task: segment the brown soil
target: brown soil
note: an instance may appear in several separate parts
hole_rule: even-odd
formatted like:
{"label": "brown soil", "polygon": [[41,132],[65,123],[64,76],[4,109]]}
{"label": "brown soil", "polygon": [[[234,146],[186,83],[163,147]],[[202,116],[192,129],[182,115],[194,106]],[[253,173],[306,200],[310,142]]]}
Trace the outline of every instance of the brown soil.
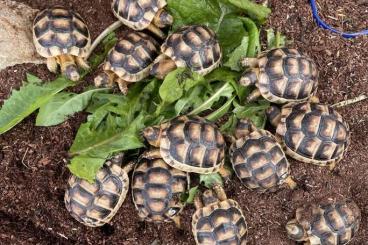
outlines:
{"label": "brown soil", "polygon": [[[184,231],[178,231],[173,224],[156,225],[139,221],[130,196],[110,224],[101,228],[88,228],[78,223],[68,214],[63,202],[64,192],[69,173],[66,167],[67,153],[79,126],[85,119],[85,115],[80,114],[59,126],[50,128],[34,127],[35,116],[29,117],[11,131],[0,136],[0,244],[152,244],[195,244],[191,234],[190,221],[194,208],[189,206],[182,215]],[[339,163],[335,171],[331,172],[324,168],[293,162],[292,173],[300,188],[296,190],[280,189],[277,193],[259,195],[244,188],[236,178],[226,183],[226,190],[230,198],[237,200],[242,206],[249,225],[249,244],[278,245],[295,244],[286,237],[284,226],[288,219],[293,216],[296,208],[302,204],[324,198],[353,198],[362,210],[362,221],[360,230],[351,244],[356,245],[368,244],[368,169],[366,165],[368,161],[368,102],[363,102],[339,110],[349,123],[352,131],[352,141],[350,149],[343,161]],[[352,40],[346,40],[319,29],[314,24],[307,1],[297,0],[269,0],[273,13],[268,24],[286,34],[295,46],[309,54],[315,59],[320,68],[321,79],[319,93],[321,100],[331,104],[363,94],[368,94],[367,82],[368,42],[367,36]],[[69,0],[69,5],[85,17],[94,37],[113,21],[109,0]],[[38,75],[43,79],[53,79],[44,66],[19,65],[0,72],[0,103],[9,96],[11,89],[19,87],[27,71]],[[339,0],[319,0],[324,12],[333,14],[339,7],[360,18],[363,14],[351,8],[355,1]],[[66,1],[16,0],[28,4],[35,8],[42,8],[56,4],[62,4]]]}

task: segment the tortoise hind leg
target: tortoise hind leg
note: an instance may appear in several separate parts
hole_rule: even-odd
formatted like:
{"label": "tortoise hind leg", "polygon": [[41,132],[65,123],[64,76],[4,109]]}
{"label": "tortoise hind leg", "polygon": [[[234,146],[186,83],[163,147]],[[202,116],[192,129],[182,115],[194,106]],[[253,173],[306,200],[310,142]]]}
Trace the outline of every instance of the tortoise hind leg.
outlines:
{"label": "tortoise hind leg", "polygon": [[57,61],[55,57],[51,57],[47,58],[47,67],[49,71],[53,73],[57,73],[58,69],[58,65]]}
{"label": "tortoise hind leg", "polygon": [[157,36],[161,39],[163,39],[161,40],[165,39],[166,35],[162,32],[162,30],[158,28],[158,27],[151,23],[147,28],[148,30]]}
{"label": "tortoise hind leg", "polygon": [[198,210],[200,209],[203,208],[203,202],[202,202],[200,193],[196,193],[198,194],[196,195],[194,201],[194,205],[197,211]]}
{"label": "tortoise hind leg", "polygon": [[285,181],[285,182],[289,187],[289,188],[293,190],[294,189],[298,186],[297,185],[295,181],[289,176]]}
{"label": "tortoise hind leg", "polygon": [[80,75],[77,69],[77,68],[74,57],[70,55],[61,55],[57,57],[57,60],[60,65],[62,74],[64,74],[66,77],[72,81],[77,81],[80,79]]}
{"label": "tortoise hind leg", "polygon": [[180,217],[181,216],[177,215],[171,218],[175,224],[178,229],[182,229],[182,227]]}

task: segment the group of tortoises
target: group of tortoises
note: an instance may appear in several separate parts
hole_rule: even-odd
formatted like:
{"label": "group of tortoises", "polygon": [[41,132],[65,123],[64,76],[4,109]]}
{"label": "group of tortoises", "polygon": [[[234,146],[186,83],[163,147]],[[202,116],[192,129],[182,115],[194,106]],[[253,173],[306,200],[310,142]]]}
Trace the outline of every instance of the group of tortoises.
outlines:
{"label": "group of tortoises", "polygon": [[[197,116],[181,116],[157,126],[146,128],[142,134],[152,147],[142,154],[136,162],[126,162],[122,153],[107,161],[97,175],[94,184],[74,176],[70,177],[65,195],[66,208],[76,220],[90,227],[101,226],[109,222],[123,203],[130,185],[134,203],[139,215],[143,220],[155,222],[174,221],[180,227],[179,215],[184,206],[179,197],[190,188],[190,173],[207,174],[218,172],[223,173],[225,159],[228,154],[234,173],[247,188],[261,192],[272,191],[286,183],[292,188],[297,187],[290,174],[290,165],[286,155],[303,162],[333,167],[343,156],[348,147],[350,135],[348,126],[339,113],[329,106],[322,104],[314,97],[318,83],[318,70],[313,60],[294,49],[278,48],[261,53],[257,58],[247,58],[240,62],[247,68],[239,82],[243,86],[256,85],[256,90],[247,98],[250,102],[260,96],[276,104],[284,104],[281,109],[273,105],[267,112],[270,123],[276,127],[276,136],[265,130],[256,128],[247,118],[240,120],[232,137],[224,137],[215,124]],[[104,71],[95,78],[95,85],[112,87],[116,82],[123,93],[127,93],[129,83],[138,82],[151,75],[161,79],[177,67],[186,67],[205,76],[220,65],[222,56],[221,48],[214,32],[206,26],[196,25],[183,27],[167,37],[160,48],[157,40],[141,30],[148,29],[160,39],[166,37],[161,28],[172,25],[173,17],[164,10],[166,0],[112,0],[112,9],[116,17],[127,26],[134,30],[125,35],[111,50],[103,66]],[[34,42],[39,54],[47,59],[47,66],[51,72],[56,72],[59,65],[63,75],[76,82],[80,77],[77,66],[89,68],[85,58],[91,46],[90,34],[82,17],[74,11],[61,7],[54,7],[39,12],[34,21]],[[346,244],[358,230],[360,219],[360,210],[353,201],[310,205],[297,210],[295,218],[285,226],[290,239],[311,244],[334,245]],[[197,244],[245,244],[247,231],[246,217],[236,201],[229,199],[221,186],[216,185],[195,197],[196,210],[192,219],[192,231]],[[134,168],[131,183],[127,173]],[[231,146],[227,155],[227,143]],[[231,138],[230,143],[224,139]]]}

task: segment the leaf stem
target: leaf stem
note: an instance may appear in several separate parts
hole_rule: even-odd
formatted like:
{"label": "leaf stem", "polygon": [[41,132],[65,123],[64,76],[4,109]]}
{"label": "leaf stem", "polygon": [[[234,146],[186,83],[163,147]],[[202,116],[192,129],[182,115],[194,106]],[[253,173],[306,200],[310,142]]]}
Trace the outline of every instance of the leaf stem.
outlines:
{"label": "leaf stem", "polygon": [[124,24],[120,21],[116,21],[108,27],[96,38],[91,46],[91,47],[86,57],[86,60],[88,60],[88,59],[92,53],[104,38],[110,33],[114,31],[123,25]]}
{"label": "leaf stem", "polygon": [[189,115],[196,115],[205,110],[208,109],[209,105],[211,105],[213,101],[215,101],[221,96],[222,92],[228,90],[226,89],[232,88],[231,84],[229,83],[225,83],[220,89],[207,100],[201,105],[189,113]]}
{"label": "leaf stem", "polygon": [[347,106],[353,104],[360,102],[364,100],[368,99],[368,96],[366,95],[361,95],[357,97],[352,99],[343,101],[335,104],[331,106],[334,108],[339,108]]}

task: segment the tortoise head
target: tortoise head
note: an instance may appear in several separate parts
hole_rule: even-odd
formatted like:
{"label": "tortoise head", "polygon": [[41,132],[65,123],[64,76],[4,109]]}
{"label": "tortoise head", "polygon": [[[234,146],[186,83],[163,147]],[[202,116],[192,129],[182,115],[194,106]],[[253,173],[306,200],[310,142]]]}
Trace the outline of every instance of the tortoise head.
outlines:
{"label": "tortoise head", "polygon": [[103,72],[101,73],[97,76],[95,77],[94,82],[95,86],[98,87],[109,87],[109,84],[112,84],[111,79],[111,78],[107,73]]}
{"label": "tortoise head", "polygon": [[204,206],[207,206],[213,203],[215,203],[219,201],[219,199],[216,195],[212,190],[209,189],[205,191],[202,196],[202,199]]}
{"label": "tortoise head", "polygon": [[160,145],[161,136],[162,132],[161,128],[158,126],[151,126],[153,127],[149,127],[145,129],[144,128],[143,134],[144,138],[148,141],[149,144],[155,147],[159,147]]}
{"label": "tortoise head", "polygon": [[281,120],[281,109],[276,106],[272,106],[267,109],[266,113],[268,121],[270,122],[272,126],[277,127]]}
{"label": "tortoise head", "polygon": [[160,28],[164,28],[173,24],[173,18],[168,12],[163,9],[160,9],[156,15],[153,20],[153,24],[158,27]]}
{"label": "tortoise head", "polygon": [[289,238],[296,241],[306,241],[307,239],[307,234],[305,230],[301,224],[295,219],[293,219],[288,222],[286,226],[286,230]]}
{"label": "tortoise head", "polygon": [[80,79],[80,75],[76,66],[77,65],[72,64],[67,66],[66,65],[64,73],[67,78],[72,81],[78,81]]}
{"label": "tortoise head", "polygon": [[255,127],[252,122],[248,119],[241,119],[237,124],[235,131],[235,138],[238,139],[245,137],[251,133],[251,132],[255,130]]}
{"label": "tortoise head", "polygon": [[255,85],[258,80],[257,73],[255,69],[250,69],[252,70],[248,70],[243,73],[239,81],[239,84],[246,87],[253,85]]}

